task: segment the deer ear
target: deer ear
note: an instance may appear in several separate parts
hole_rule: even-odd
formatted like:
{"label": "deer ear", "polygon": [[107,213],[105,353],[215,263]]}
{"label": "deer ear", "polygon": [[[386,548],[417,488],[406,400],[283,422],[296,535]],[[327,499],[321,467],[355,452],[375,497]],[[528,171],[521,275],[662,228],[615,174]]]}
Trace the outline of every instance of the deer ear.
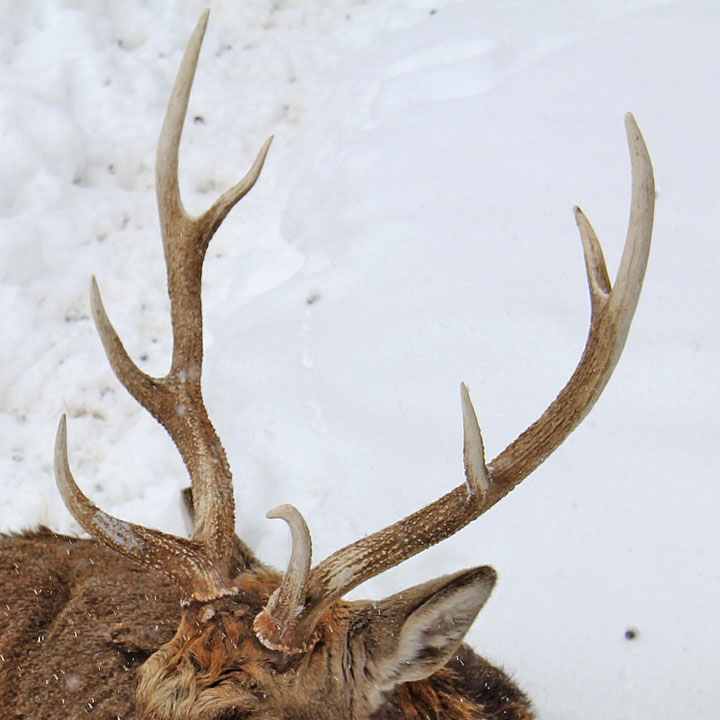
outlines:
{"label": "deer ear", "polygon": [[397,684],[426,678],[445,665],[458,648],[470,626],[489,596],[496,582],[496,573],[491,567],[483,566],[433,580],[394,595],[364,610],[361,624],[365,626],[361,635],[364,653],[365,673],[377,688],[384,692],[391,690]]}

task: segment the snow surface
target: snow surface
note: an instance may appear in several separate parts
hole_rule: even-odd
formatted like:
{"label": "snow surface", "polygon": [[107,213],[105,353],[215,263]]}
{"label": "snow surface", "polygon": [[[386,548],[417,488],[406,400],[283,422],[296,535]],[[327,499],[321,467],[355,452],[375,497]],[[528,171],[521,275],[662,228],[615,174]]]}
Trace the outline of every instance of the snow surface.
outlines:
{"label": "snow surface", "polygon": [[[720,695],[716,677],[720,587],[717,472],[712,445],[718,433],[718,208],[720,3],[708,1],[607,0],[357,1],[214,2],[182,147],[181,175],[186,205],[199,212],[243,174],[268,133],[276,136],[262,180],[228,219],[213,242],[205,267],[206,400],[235,470],[238,532],[267,560],[283,567],[290,547],[286,527],[263,518],[266,510],[285,501],[299,506],[313,531],[317,561],[352,539],[390,523],[462,482],[460,380],[470,386],[492,458],[542,411],[570,375],[584,344],[589,306],[572,204],[581,203],[599,233],[611,269],[617,266],[629,210],[629,169],[622,117],[633,110],[651,151],[658,183],[656,227],[647,280],[623,359],[595,410],[557,453],[492,512],[448,541],[357,589],[353,596],[380,597],[417,582],[475,564],[492,563],[500,572],[499,586],[468,636],[475,648],[513,672],[547,720],[716,718]],[[56,492],[50,461],[59,413],[68,412],[71,466],[83,488],[105,511],[168,532],[185,533],[178,494],[186,478],[172,443],[114,380],[89,318],[88,277],[96,273],[108,311],[130,352],[148,372],[164,374],[170,355],[168,308],[153,189],[154,149],[172,79],[203,2],[5,0],[0,7],[0,224],[1,230],[0,531],[46,524],[62,532],[79,532]]]}

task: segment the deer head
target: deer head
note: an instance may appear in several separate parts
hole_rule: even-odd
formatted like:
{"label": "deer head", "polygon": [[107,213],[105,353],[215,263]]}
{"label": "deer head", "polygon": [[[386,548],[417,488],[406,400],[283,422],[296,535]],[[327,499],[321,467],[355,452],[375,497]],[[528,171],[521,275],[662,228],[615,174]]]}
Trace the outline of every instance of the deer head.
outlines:
{"label": "deer head", "polygon": [[[582,357],[574,373],[547,410],[496,458],[487,463],[479,426],[466,386],[461,385],[465,478],[456,488],[419,511],[340,550],[313,567],[310,533],[300,511],[286,504],[267,513],[288,523],[293,540],[288,569],[282,574],[263,565],[234,533],[234,502],[230,469],[221,443],[208,417],[201,391],[203,348],[201,300],[202,264],[209,241],[232,207],[251,189],[258,178],[271,142],[266,140],[248,174],[201,215],[193,218],[183,209],[178,186],[178,150],[189,95],[208,16],[206,11],[189,41],[171,96],[157,152],[157,194],[169,289],[174,344],[170,371],[163,377],[151,377],[134,365],[107,317],[94,279],[91,288],[92,314],[114,372],[125,387],[167,430],[182,456],[192,482],[193,537],[186,540],[115,518],[93,505],[74,482],[67,459],[65,418],[61,420],[56,442],[55,463],[58,486],[71,513],[88,533],[131,561],[170,579],[182,594],[182,620],[175,636],[142,666],[136,700],[143,718],[158,720],[318,718],[421,717],[382,710],[388,698],[425,693],[427,707],[444,708],[448,718],[452,692],[421,684],[432,676],[444,678],[464,636],[493,589],[496,577],[491,567],[477,567],[425,582],[379,602],[346,602],[341,598],[356,586],[450,536],[487,511],[541,464],[585,417],[605,387],[621,354],[638,300],[647,263],[653,219],[654,191],[652,170],[645,144],[631,114],[625,118],[632,168],[632,198],[628,234],[614,288],[610,282],[599,241],[581,210],[574,210],[583,246],[591,304],[590,330]],[[525,699],[507,690],[503,717],[529,717]],[[453,717],[490,718],[489,711],[470,703]]]}

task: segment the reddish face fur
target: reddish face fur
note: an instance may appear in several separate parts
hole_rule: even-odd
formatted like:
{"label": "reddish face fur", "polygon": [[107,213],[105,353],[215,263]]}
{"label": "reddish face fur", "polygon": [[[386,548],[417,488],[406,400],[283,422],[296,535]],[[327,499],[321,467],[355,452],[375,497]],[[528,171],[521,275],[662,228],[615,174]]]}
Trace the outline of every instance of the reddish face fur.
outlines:
{"label": "reddish face fur", "polygon": [[[331,652],[335,648],[322,642],[313,652],[303,655],[287,655],[262,647],[252,630],[253,619],[263,606],[258,595],[248,594],[241,590],[238,597],[220,599],[203,604],[194,603],[184,613],[178,630],[173,640],[164,646],[141,668],[137,699],[139,708],[148,720],[169,720],[181,717],[190,720],[208,720],[218,718],[256,718],[260,720],[283,717],[320,717],[318,708],[332,706],[338,712],[336,695],[344,690],[341,683],[334,683],[323,669],[325,665],[333,665]],[[339,629],[343,621],[333,618],[330,622]],[[254,584],[263,578],[251,577],[249,581]],[[270,591],[277,581],[267,586]]]}
{"label": "reddish face fur", "polygon": [[365,718],[408,720],[442,719],[451,720],[496,720],[525,720],[531,717],[528,701],[504,674],[462,645],[448,664],[426,679],[402,684],[380,693],[372,674],[370,622],[377,613],[377,604],[364,601],[353,603],[339,602],[330,608],[318,626],[318,640],[309,652],[290,655],[266,649],[253,633],[253,621],[281,580],[275,572],[249,572],[240,577],[238,595],[203,603],[193,603],[184,611],[176,636],[149,659],[139,671],[138,708],[146,720],[239,720],[243,718],[258,720],[361,720]]}

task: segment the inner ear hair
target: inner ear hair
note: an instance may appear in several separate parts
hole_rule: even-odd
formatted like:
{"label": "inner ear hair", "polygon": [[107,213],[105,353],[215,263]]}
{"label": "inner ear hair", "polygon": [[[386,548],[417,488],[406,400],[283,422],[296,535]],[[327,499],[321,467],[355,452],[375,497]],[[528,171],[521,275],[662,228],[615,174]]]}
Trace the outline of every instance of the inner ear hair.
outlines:
{"label": "inner ear hair", "polygon": [[366,666],[365,672],[384,693],[400,683],[424,679],[443,667],[457,650],[469,628],[491,593],[496,581],[496,573],[491,567],[483,566],[432,580],[394,595],[366,609],[372,619],[361,631]]}

